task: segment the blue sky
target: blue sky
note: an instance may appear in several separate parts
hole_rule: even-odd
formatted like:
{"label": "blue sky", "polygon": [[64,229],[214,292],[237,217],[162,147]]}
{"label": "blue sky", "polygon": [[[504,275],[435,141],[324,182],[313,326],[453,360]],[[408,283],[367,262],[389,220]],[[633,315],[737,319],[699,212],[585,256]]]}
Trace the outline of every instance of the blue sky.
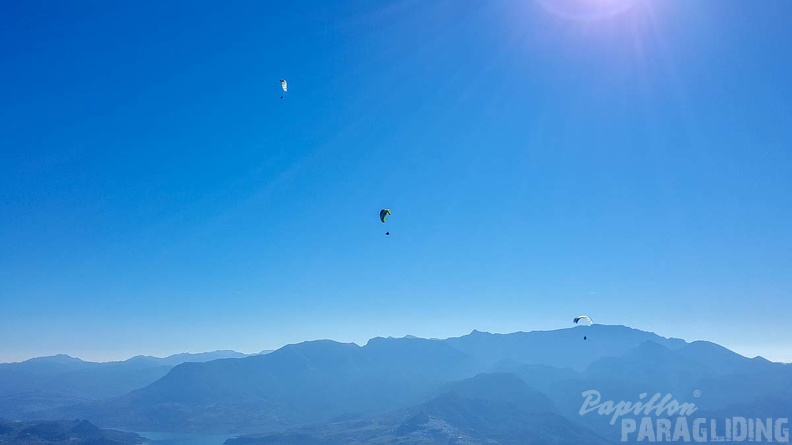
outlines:
{"label": "blue sky", "polygon": [[[361,343],[374,336],[455,336],[475,329],[502,332],[567,327],[579,312],[607,324],[623,324],[671,336],[715,341],[744,354],[792,362],[792,336],[782,313],[792,312],[792,53],[789,2],[592,0],[516,1],[443,0],[252,2],[55,2],[11,0],[0,5],[0,267],[0,362],[59,352],[99,360],[227,348],[251,352],[318,337]],[[385,227],[376,217],[383,206],[394,211]],[[281,76],[289,80],[288,96],[279,100]]]}

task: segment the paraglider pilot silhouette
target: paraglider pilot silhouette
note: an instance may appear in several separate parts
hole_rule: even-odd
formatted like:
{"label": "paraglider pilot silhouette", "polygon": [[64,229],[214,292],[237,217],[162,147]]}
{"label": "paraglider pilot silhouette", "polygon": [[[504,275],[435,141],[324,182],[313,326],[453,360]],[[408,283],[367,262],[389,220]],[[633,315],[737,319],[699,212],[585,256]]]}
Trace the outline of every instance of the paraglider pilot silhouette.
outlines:
{"label": "paraglider pilot silhouette", "polygon": [[[390,209],[382,209],[379,214],[379,217],[382,223],[385,223],[388,216],[392,214]],[[389,237],[390,233],[388,230],[385,234]]]}

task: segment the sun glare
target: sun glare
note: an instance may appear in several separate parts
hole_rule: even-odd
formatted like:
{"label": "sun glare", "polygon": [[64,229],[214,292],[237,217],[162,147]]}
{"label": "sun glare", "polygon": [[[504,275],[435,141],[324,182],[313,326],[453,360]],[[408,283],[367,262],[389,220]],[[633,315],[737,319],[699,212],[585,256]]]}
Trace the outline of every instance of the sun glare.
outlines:
{"label": "sun glare", "polygon": [[581,21],[589,21],[611,17],[628,11],[638,4],[640,0],[538,0],[539,4],[550,13],[565,19]]}

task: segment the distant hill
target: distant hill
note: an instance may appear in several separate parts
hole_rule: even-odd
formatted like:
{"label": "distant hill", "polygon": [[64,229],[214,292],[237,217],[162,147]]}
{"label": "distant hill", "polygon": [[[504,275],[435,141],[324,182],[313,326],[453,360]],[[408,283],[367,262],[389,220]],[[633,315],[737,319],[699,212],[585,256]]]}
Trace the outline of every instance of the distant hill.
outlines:
{"label": "distant hill", "polygon": [[137,434],[99,428],[85,420],[63,421],[14,422],[0,419],[0,444],[32,445],[134,445],[143,443],[145,439]]}
{"label": "distant hill", "polygon": [[232,351],[216,351],[199,354],[179,354],[164,358],[138,356],[125,361],[98,363],[85,361],[62,354],[54,356],[36,358],[17,363],[0,363],[0,417],[13,418],[23,418],[33,412],[120,395],[145,386],[164,376],[176,365],[187,362],[203,362],[222,358],[243,357],[247,355]]}
{"label": "distant hill", "polygon": [[[181,353],[162,358],[141,355],[133,357],[123,363],[132,363],[147,364],[151,366],[176,366],[183,363],[196,362],[205,362],[219,359],[234,358],[243,358],[251,355],[242,353],[231,350],[217,350],[217,351],[198,353]],[[262,351],[262,353],[267,353],[272,351]]]}

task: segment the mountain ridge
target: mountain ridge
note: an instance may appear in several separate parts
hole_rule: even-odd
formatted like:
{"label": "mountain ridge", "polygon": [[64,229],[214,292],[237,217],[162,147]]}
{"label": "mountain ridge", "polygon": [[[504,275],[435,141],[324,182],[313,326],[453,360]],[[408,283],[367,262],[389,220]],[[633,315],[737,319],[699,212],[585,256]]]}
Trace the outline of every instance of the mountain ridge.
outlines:
{"label": "mountain ridge", "polygon": [[[622,326],[596,325],[549,331],[492,334],[476,331],[464,336],[441,339],[374,337],[363,346],[324,339],[288,345],[269,354],[180,364],[152,383],[118,396],[33,412],[41,419],[88,418],[103,426],[141,431],[236,433],[296,432],[300,429],[377,418],[393,427],[389,414],[442,397],[451,405],[475,413],[478,409],[456,399],[451,390],[460,382],[480,374],[510,374],[526,383],[536,397],[524,396],[537,406],[554,406],[550,412],[577,423],[606,438],[614,429],[603,416],[578,416],[584,390],[599,389],[604,400],[635,400],[639,394],[667,391],[687,402],[696,388],[704,394],[694,402],[714,413],[746,406],[752,411],[772,414],[786,403],[777,388],[792,388],[792,366],[748,358],[710,342],[688,342]],[[420,423],[419,431],[438,433],[449,427],[450,418],[430,424]],[[545,416],[543,421],[558,425],[563,421]]]}

